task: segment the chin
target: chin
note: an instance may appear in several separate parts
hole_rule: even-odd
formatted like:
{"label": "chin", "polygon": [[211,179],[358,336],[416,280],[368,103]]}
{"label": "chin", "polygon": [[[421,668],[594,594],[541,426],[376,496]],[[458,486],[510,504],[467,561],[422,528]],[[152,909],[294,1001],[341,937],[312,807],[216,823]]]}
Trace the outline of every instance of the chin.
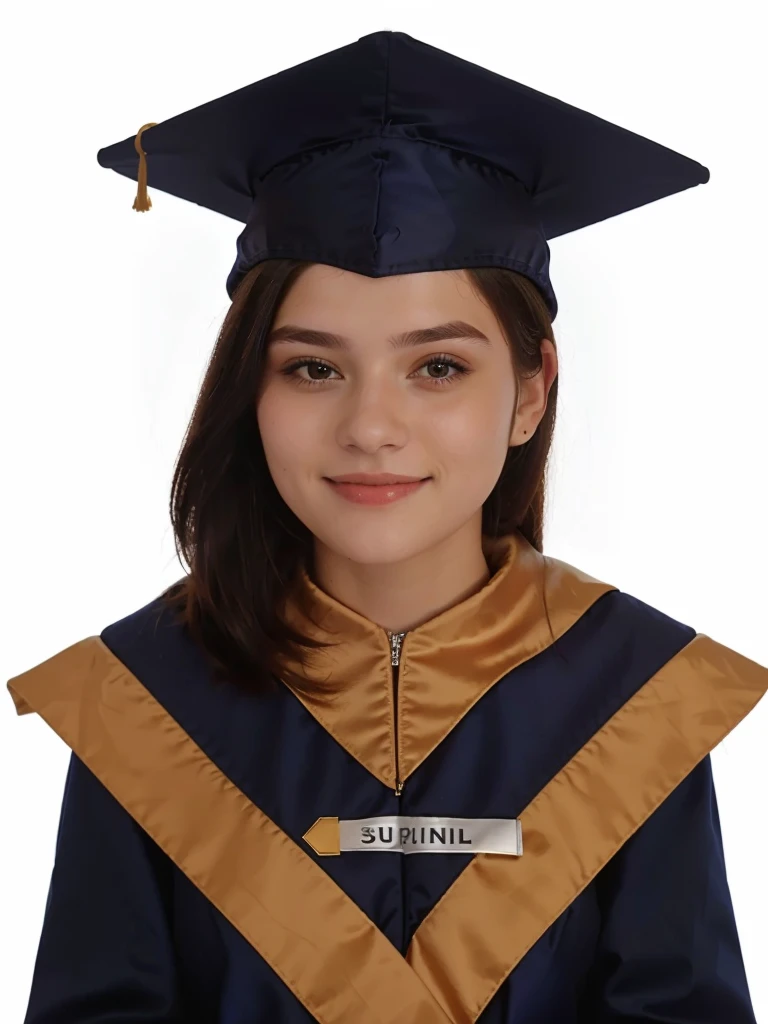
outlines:
{"label": "chin", "polygon": [[431,545],[432,532],[426,528],[417,528],[413,525],[392,524],[388,527],[372,522],[368,524],[349,525],[347,529],[335,529],[329,530],[311,529],[317,541],[337,557],[346,559],[357,564],[378,565],[397,563],[418,555]]}

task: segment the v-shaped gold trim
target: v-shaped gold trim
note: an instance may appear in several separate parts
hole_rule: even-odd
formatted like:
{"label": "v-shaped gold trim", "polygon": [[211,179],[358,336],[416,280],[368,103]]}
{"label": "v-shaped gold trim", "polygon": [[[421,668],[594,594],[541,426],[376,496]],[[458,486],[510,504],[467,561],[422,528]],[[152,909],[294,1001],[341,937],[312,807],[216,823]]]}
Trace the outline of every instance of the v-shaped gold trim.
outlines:
{"label": "v-shaped gold trim", "polygon": [[[282,659],[283,681],[338,743],[385,785],[395,788],[395,763],[404,782],[492,686],[506,674],[556,641],[606,592],[618,589],[534,548],[518,530],[501,538],[483,538],[487,556],[500,567],[481,590],[406,634],[400,658],[397,709],[394,705],[393,675],[387,631],[324,593],[303,571],[300,584],[302,596],[316,622],[309,621],[297,601],[287,605],[285,618],[305,635],[324,640],[339,638],[335,647],[312,653],[304,668],[296,659]],[[296,676],[309,682],[310,693],[291,681]],[[395,731],[400,744],[396,759],[394,748]]]}
{"label": "v-shaped gold trim", "polygon": [[702,758],[752,709],[768,688],[768,670],[700,633],[641,687],[546,786],[520,816],[527,845],[521,859],[478,853],[421,924],[405,958],[325,872],[218,770],[199,747],[99,637],[88,637],[7,683],[20,715],[34,710],[42,716],[179,867],[246,938],[313,1015],[326,1024],[354,1024],[370,1019],[386,1024],[472,1024],[518,962],[628,838]]}
{"label": "v-shaped gold trim", "polygon": [[34,668],[7,682],[20,714],[37,711],[176,864],[244,936],[311,1013],[326,1024],[358,1024],[365,1020],[386,1024],[452,1024],[436,1000],[392,944],[337,884],[211,762],[202,750],[97,635],[91,636],[65,649]]}
{"label": "v-shaped gold trim", "polygon": [[479,854],[472,860],[417,929],[406,955],[409,962],[454,1021],[473,1023],[524,955],[688,773],[744,718],[768,689],[768,669],[699,633],[627,701],[540,792],[520,815],[526,848],[521,859]]}

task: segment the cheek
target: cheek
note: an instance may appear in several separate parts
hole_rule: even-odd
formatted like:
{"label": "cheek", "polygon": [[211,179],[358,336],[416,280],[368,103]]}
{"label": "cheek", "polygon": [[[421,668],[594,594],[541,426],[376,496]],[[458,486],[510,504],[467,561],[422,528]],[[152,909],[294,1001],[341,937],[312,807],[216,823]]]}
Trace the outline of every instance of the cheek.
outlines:
{"label": "cheek", "polygon": [[471,401],[451,403],[447,402],[440,408],[436,408],[427,425],[432,447],[436,455],[441,454],[448,461],[469,463],[481,471],[484,463],[497,467],[498,461],[506,456],[513,405],[513,400],[505,399],[499,394],[484,393],[473,397]]}
{"label": "cheek", "polygon": [[273,477],[283,474],[302,462],[311,461],[313,457],[313,443],[317,444],[316,414],[312,414],[310,409],[311,403],[291,400],[292,396],[284,389],[267,387],[260,398],[257,407],[257,421],[266,458]]}

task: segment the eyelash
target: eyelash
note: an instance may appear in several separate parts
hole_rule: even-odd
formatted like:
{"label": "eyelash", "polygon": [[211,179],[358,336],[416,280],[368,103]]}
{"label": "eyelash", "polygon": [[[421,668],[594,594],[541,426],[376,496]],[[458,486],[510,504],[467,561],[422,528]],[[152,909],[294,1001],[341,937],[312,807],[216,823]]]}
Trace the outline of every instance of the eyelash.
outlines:
{"label": "eyelash", "polygon": [[[449,377],[443,378],[426,378],[439,387],[451,384],[470,372],[468,368],[453,358],[445,354],[439,354],[431,357],[417,369],[421,369],[434,363],[444,364],[454,368],[457,372]],[[296,361],[283,368],[280,372],[288,378],[293,378],[299,385],[312,387],[329,383],[330,379],[320,380],[314,380],[297,376],[296,371],[305,365],[316,364],[332,369],[329,364],[317,357],[307,357]]]}

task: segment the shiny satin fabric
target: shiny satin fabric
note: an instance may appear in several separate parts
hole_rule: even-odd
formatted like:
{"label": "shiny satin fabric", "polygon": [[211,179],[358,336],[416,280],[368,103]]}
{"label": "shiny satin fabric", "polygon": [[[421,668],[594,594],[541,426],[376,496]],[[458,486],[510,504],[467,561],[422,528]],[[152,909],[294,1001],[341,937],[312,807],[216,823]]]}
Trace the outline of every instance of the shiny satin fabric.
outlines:
{"label": "shiny satin fabric", "polygon": [[[224,916],[230,920],[298,997],[322,1019],[349,1022],[362,1019],[371,1006],[380,1003],[388,1009],[381,1020],[393,1023],[405,1019],[444,1023],[447,1019],[399,954],[358,908],[300,848],[230,782],[131,672],[116,658],[99,637],[90,637],[68,648],[13,685],[67,743],[129,813]],[[339,982],[354,977],[354,987]]]}
{"label": "shiny satin fabric", "polygon": [[[418,627],[408,631],[401,646],[396,707],[387,631],[339,602],[316,585],[304,570],[300,576],[301,598],[286,605],[288,623],[309,637],[334,641],[335,647],[309,653],[308,665],[282,658],[283,680],[334,738],[374,775],[389,787],[395,785],[394,737],[397,733],[399,774],[404,782],[489,688],[503,676],[562,636],[596,599],[614,587],[536,550],[518,530],[502,538],[483,538],[484,553],[493,575],[479,591]],[[300,687],[291,681],[299,675]]]}
{"label": "shiny satin fabric", "polygon": [[159,189],[244,223],[226,284],[230,299],[250,268],[269,258],[292,258],[335,266],[373,277],[484,266],[501,266],[527,277],[539,290],[554,320],[558,307],[550,276],[548,240],[708,181],[708,168],[660,144],[402,32],[377,31],[157,123],[146,118],[136,134],[97,151],[98,163],[140,183],[133,209],[151,210],[151,192]]}
{"label": "shiny satin fabric", "polygon": [[[714,746],[750,711],[768,687],[768,671],[700,633],[628,700],[535,797],[520,815],[526,852],[519,862],[477,855],[416,931],[408,956],[410,962],[456,1021],[475,1021],[505,978],[539,937],[557,919],[613,855]],[[445,976],[444,963],[452,964],[450,979]],[[663,863],[664,847],[656,853]]]}
{"label": "shiny satin fabric", "polygon": [[[213,689],[200,656],[179,630],[154,602],[8,682],[19,712],[37,711],[74,750],[54,872],[26,1024],[96,1024],[123,1007],[133,1020],[237,1024],[453,1021],[489,1024],[579,1024],[642,1019],[688,1024],[754,1024],[728,892],[708,752],[748,711],[768,687],[768,670],[608,586],[557,637],[485,688],[412,771],[401,798],[330,734],[287,685],[267,700],[255,700],[231,687]],[[301,837],[322,814],[350,818],[392,813],[465,817],[521,817],[524,856],[363,853],[317,858]],[[595,582],[562,563],[548,609],[573,608],[574,594]],[[499,601],[486,610],[491,632],[511,608]],[[67,972],[67,962],[94,958],[94,970]]]}

